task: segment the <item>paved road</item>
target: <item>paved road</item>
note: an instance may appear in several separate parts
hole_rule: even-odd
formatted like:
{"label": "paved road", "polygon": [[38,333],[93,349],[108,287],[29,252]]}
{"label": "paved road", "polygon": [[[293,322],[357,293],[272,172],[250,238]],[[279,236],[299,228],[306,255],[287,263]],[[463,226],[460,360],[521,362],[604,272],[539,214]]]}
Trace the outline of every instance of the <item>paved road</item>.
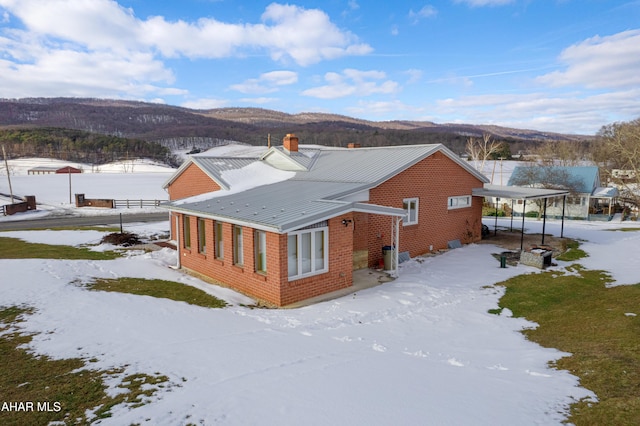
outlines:
{"label": "paved road", "polygon": [[[120,215],[110,215],[108,216],[54,216],[28,220],[14,221],[0,221],[0,231],[49,228],[75,226],[120,225]],[[145,222],[156,222],[165,220],[169,220],[169,212],[156,213],[122,214],[122,223]]]}

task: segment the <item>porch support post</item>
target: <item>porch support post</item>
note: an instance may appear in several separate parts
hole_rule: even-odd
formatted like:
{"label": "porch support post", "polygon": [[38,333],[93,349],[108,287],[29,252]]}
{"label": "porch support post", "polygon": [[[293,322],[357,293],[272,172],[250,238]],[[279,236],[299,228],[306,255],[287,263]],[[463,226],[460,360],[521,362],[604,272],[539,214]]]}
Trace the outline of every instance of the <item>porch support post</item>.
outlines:
{"label": "porch support post", "polygon": [[497,234],[497,226],[498,208],[498,204],[501,198],[497,197],[496,196],[495,212],[494,231],[494,236],[498,235]]}
{"label": "porch support post", "polygon": [[521,244],[520,248],[521,252],[523,250],[524,230],[525,217],[526,207],[526,199],[524,199],[523,204],[522,222],[521,235]]}
{"label": "porch support post", "polygon": [[566,201],[567,197],[565,194],[563,197],[562,222],[561,220],[561,232],[560,237],[563,238],[564,225],[565,213]]}
{"label": "porch support post", "polygon": [[513,232],[513,221],[514,203],[514,199],[511,199],[511,219],[510,232]]}
{"label": "porch support post", "polygon": [[177,259],[176,269],[181,269],[181,253],[180,232],[180,216],[176,214],[175,220],[176,224],[175,226],[176,232],[176,237]]}
{"label": "porch support post", "polygon": [[395,229],[395,236],[393,256],[393,262],[394,266],[393,271],[393,276],[397,278],[399,275],[399,231],[400,217],[393,217],[393,222],[396,222],[393,225]]}
{"label": "porch support post", "polygon": [[541,245],[544,245],[545,239],[546,218],[547,206],[547,199],[545,196],[544,200],[543,215],[543,219],[542,236]]}

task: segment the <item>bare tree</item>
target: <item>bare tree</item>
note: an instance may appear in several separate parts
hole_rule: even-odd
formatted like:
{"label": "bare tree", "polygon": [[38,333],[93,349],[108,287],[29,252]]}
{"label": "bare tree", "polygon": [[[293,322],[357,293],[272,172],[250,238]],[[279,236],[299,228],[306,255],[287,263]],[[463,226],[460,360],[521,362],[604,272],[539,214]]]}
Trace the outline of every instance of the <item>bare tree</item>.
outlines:
{"label": "bare tree", "polygon": [[594,161],[600,166],[605,178],[609,183],[617,186],[624,201],[639,207],[640,203],[640,118],[627,122],[614,123],[602,127],[597,136],[592,153]]}
{"label": "bare tree", "polygon": [[[582,185],[581,180],[572,175],[565,167],[554,166],[535,164],[517,168],[512,175],[510,180],[510,184],[515,186],[545,188],[545,189],[566,190],[570,192],[570,195],[575,196],[579,191]],[[544,199],[534,199],[539,213],[538,218],[542,217],[544,206]]]}
{"label": "bare tree", "polygon": [[576,166],[581,164],[584,160],[586,156],[585,149],[585,143],[576,141],[548,141],[532,150],[538,157],[542,163],[547,165],[570,166]]}
{"label": "bare tree", "polygon": [[474,161],[474,166],[479,172],[484,173],[484,170],[486,162],[493,154],[501,150],[502,144],[493,140],[490,134],[484,133],[481,140],[470,137],[467,139],[466,151],[470,159]]}

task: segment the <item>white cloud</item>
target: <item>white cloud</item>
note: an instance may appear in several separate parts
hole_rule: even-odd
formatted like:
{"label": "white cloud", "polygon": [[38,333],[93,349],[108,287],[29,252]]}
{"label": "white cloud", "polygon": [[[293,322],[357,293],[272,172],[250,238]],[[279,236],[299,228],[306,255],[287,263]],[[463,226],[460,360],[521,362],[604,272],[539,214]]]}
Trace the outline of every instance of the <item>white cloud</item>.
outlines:
{"label": "white cloud", "polygon": [[341,74],[332,72],[325,74],[324,78],[328,84],[303,91],[303,95],[324,99],[334,99],[349,96],[368,96],[374,94],[392,94],[398,92],[399,88],[399,84],[391,80],[379,81],[386,79],[386,74],[381,71],[361,71],[353,69],[345,69]]}
{"label": "white cloud", "polygon": [[187,108],[204,110],[207,109],[212,109],[224,107],[228,104],[228,101],[224,100],[208,98],[203,98],[201,99],[192,100],[184,102],[181,106]]}
{"label": "white cloud", "polygon": [[494,6],[500,6],[510,4],[514,2],[514,0],[454,0],[455,3],[461,3],[466,4],[473,7]]}
{"label": "white cloud", "polygon": [[230,86],[231,89],[246,94],[261,94],[272,93],[278,91],[278,86],[283,86],[297,83],[298,79],[297,73],[290,71],[274,71],[260,75],[260,77],[255,79],[249,79],[240,84]]}
{"label": "white cloud", "polygon": [[408,79],[407,83],[410,84],[415,83],[421,80],[423,75],[423,71],[415,69],[410,69],[404,72],[408,75]]}
{"label": "white cloud", "polygon": [[413,23],[417,23],[419,20],[424,19],[431,18],[437,15],[437,10],[434,6],[428,5],[424,5],[419,11],[415,12],[411,9],[409,13],[409,17],[410,17]]}
{"label": "white cloud", "polygon": [[566,70],[549,73],[538,78],[538,82],[555,87],[578,85],[593,89],[612,88],[619,89],[640,87],[640,34],[640,30],[631,30],[604,37],[596,36],[569,47],[560,54],[560,61],[566,65]]}
{"label": "white cloud", "polygon": [[[175,80],[174,72],[163,61],[168,58],[214,59],[266,52],[274,61],[293,62],[303,66],[348,55],[362,55],[372,51],[371,46],[359,42],[354,35],[337,27],[323,11],[273,3],[266,8],[260,22],[255,24],[230,24],[207,18],[191,22],[181,20],[170,22],[159,16],[142,19],[136,17],[132,9],[125,8],[112,0],[0,0],[3,22],[19,21],[22,28],[6,26],[0,29],[0,90],[3,96],[21,97],[32,96],[152,97],[169,93],[187,93],[183,89],[171,87]],[[291,75],[272,75],[271,85],[290,84]]]}
{"label": "white cloud", "polygon": [[421,108],[412,107],[398,100],[392,101],[379,101],[369,102],[361,101],[355,106],[347,108],[350,113],[356,115],[366,114],[369,115],[377,115],[382,116],[391,113],[397,117],[401,111],[408,111],[412,113],[420,113]]}
{"label": "white cloud", "polygon": [[541,92],[522,94],[513,94],[470,96],[453,99],[442,99],[437,102],[435,108],[437,121],[447,121],[449,117],[458,117],[457,121],[481,124],[494,124],[518,128],[531,128],[564,133],[573,133],[594,134],[602,125],[616,121],[621,121],[640,116],[640,89],[599,94],[585,94],[577,92],[552,94]]}

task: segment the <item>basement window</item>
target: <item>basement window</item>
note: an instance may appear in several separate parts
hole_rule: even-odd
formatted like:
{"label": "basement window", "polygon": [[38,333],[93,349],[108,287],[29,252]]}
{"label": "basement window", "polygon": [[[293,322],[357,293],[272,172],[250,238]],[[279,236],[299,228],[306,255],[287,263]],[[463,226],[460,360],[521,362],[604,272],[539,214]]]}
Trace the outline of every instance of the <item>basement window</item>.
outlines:
{"label": "basement window", "polygon": [[328,227],[323,227],[289,233],[288,238],[288,274],[289,280],[293,280],[318,274],[324,273],[328,271]]}

